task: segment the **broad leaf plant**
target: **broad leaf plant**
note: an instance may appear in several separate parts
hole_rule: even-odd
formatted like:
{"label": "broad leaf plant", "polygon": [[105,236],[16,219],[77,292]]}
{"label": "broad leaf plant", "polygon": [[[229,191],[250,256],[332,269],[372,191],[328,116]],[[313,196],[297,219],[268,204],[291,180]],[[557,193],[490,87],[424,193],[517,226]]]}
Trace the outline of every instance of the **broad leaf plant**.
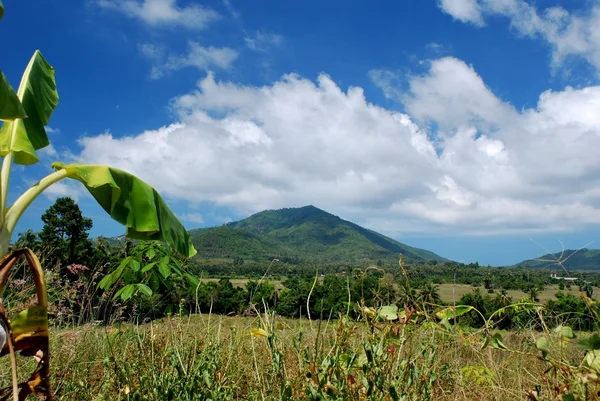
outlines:
{"label": "broad leaf plant", "polygon": [[[3,158],[0,173],[0,296],[7,284],[10,270],[20,258],[24,258],[33,275],[37,294],[37,304],[21,312],[10,322],[0,301],[0,356],[10,355],[13,373],[13,387],[0,390],[0,400],[8,399],[23,400],[30,394],[37,394],[50,400],[48,338],[47,297],[42,268],[35,254],[27,248],[9,251],[10,242],[17,223],[29,205],[50,186],[64,179],[72,179],[80,182],[112,218],[125,226],[127,236],[134,239],[163,241],[185,258],[196,254],[188,233],[154,188],[131,174],[116,168],[101,165],[52,163],[53,172],[29,188],[11,205],[7,205],[9,184],[13,164],[28,166],[40,162],[37,152],[50,144],[45,127],[48,123],[59,101],[55,78],[55,70],[37,49],[28,63],[16,92],[0,70],[0,154]],[[38,363],[36,369],[27,381],[19,384],[16,375],[16,351],[25,356],[35,357]],[[144,294],[149,290],[143,285],[133,288],[127,287],[125,293],[137,288]],[[0,0],[0,20],[4,14],[4,8]]]}

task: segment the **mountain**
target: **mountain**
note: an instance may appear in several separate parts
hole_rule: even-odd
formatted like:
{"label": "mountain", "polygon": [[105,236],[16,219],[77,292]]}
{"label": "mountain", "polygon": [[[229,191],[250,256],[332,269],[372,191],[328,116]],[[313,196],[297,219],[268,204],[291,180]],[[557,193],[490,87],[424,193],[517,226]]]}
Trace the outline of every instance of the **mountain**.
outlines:
{"label": "mountain", "polygon": [[376,232],[340,218],[313,206],[306,206],[299,208],[287,208],[260,212],[240,221],[229,223],[223,226],[210,229],[199,229],[190,231],[194,245],[200,257],[232,257],[236,256],[266,258],[286,256],[307,260],[334,261],[357,261],[366,259],[371,260],[397,258],[400,252],[409,260],[434,260],[442,262],[447,260],[429,251],[408,246]]}
{"label": "mountain", "polygon": [[600,270],[600,250],[596,249],[589,249],[586,248],[578,250],[566,250],[562,252],[551,254],[547,254],[538,258],[524,261],[518,264],[525,267],[528,263],[531,268],[561,269],[555,260],[559,260],[563,261],[562,265],[568,270]]}

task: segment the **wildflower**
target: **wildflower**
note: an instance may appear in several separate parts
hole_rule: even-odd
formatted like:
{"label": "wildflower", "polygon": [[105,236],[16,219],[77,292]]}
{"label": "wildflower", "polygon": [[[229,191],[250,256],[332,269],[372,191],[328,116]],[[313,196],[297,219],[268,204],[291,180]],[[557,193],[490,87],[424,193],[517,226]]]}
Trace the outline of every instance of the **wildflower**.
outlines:
{"label": "wildflower", "polygon": [[251,333],[254,337],[268,337],[268,333],[263,329],[259,328],[252,328]]}
{"label": "wildflower", "polygon": [[76,275],[80,272],[89,270],[89,268],[87,266],[79,264],[72,264],[68,266],[67,265],[67,270],[72,274]]}

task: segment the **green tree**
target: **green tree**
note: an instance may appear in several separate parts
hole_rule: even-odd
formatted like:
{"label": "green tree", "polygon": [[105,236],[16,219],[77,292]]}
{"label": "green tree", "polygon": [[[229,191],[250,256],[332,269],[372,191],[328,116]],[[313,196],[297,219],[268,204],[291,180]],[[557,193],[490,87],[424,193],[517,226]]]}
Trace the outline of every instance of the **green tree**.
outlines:
{"label": "green tree", "polygon": [[91,242],[88,238],[90,230],[93,224],[91,219],[84,217],[78,205],[70,197],[64,197],[58,199],[42,216],[42,220],[45,224],[39,236],[42,242],[52,248],[52,263],[60,263],[61,271],[68,265],[74,263],[87,264],[90,259],[92,248]]}
{"label": "green tree", "polygon": [[428,306],[437,305],[441,304],[441,299],[439,293],[439,286],[436,285],[428,281],[422,288],[419,293],[420,300],[424,304],[428,304]]}
{"label": "green tree", "polygon": [[15,248],[22,248],[27,247],[34,251],[38,251],[41,245],[39,235],[29,228],[26,232],[20,233],[16,242],[15,243]]}
{"label": "green tree", "polygon": [[539,289],[534,285],[532,285],[527,291],[532,302],[538,302],[539,300],[538,295],[539,297]]}

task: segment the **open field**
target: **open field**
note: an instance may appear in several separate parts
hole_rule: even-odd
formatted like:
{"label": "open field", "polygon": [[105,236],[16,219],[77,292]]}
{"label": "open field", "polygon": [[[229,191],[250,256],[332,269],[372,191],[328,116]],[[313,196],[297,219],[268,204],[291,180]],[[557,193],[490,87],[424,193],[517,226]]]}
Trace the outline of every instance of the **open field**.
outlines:
{"label": "open field", "polygon": [[[52,384],[57,400],[287,400],[297,399],[318,400],[520,400],[538,384],[545,401],[552,399],[557,378],[545,381],[543,372],[548,366],[535,356],[535,339],[545,334],[531,331],[504,334],[504,342],[507,347],[533,355],[481,348],[482,334],[458,330],[453,334],[434,323],[411,326],[387,324],[390,329],[397,327],[399,336],[393,337],[389,330],[371,332],[365,322],[322,322],[276,318],[270,321],[251,318],[194,315],[190,317],[166,319],[141,326],[126,324],[104,328],[85,326],[72,330],[51,330]],[[584,353],[568,343],[560,356],[574,364]],[[11,383],[7,357],[0,366],[0,379],[4,387]],[[551,347],[556,344],[550,335]]]}
{"label": "open field", "polygon": [[[451,302],[453,299],[453,286],[456,300],[457,301],[465,294],[473,291],[476,287],[466,284],[457,284],[454,286],[451,284],[441,284],[439,287],[439,292],[441,299],[445,302]],[[540,301],[542,302],[555,297],[555,293],[559,291],[559,287],[556,285],[550,285],[545,287],[544,291],[540,291],[538,296]],[[521,297],[529,295],[519,290],[508,290],[508,295],[513,298],[513,302],[518,301]],[[561,290],[566,294],[578,295],[578,286],[573,285],[571,290]],[[594,294],[600,294],[600,288],[594,287]],[[487,294],[487,290],[482,287],[479,287],[484,294]]]}
{"label": "open field", "polygon": [[[476,287],[466,284],[455,284],[439,284],[439,292],[441,299],[445,302],[451,302],[453,299],[453,286],[454,288],[454,295],[457,301],[465,294],[473,291]],[[556,293],[560,288],[556,285],[550,285],[545,287],[544,291],[541,291],[538,296],[541,302],[554,298]],[[234,287],[244,288],[249,279],[243,278],[231,278],[230,281]],[[508,295],[513,298],[514,303],[524,296],[528,296],[528,294],[518,290],[508,290]],[[571,290],[561,290],[566,294],[578,295],[578,287],[573,285]],[[283,289],[282,280],[274,280],[273,282],[277,290]],[[202,279],[203,282],[217,281],[220,279],[212,278],[205,279]],[[600,288],[594,287],[594,294],[600,294]],[[479,287],[484,294],[487,294],[487,290],[482,287]]]}
{"label": "open field", "polygon": [[[250,279],[242,278],[231,278],[229,280],[234,287],[236,287],[245,288],[246,284],[249,280]],[[274,285],[277,290],[284,288],[281,280],[270,280]],[[217,282],[220,280],[216,278],[206,278],[200,280],[205,283],[210,282]],[[258,282],[258,279],[254,280]]]}

